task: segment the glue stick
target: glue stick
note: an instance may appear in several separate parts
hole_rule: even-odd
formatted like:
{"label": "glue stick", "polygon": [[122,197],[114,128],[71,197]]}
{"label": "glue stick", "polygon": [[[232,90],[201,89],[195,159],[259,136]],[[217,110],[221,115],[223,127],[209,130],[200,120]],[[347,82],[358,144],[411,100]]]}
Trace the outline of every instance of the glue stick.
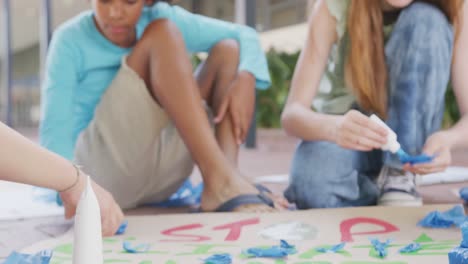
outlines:
{"label": "glue stick", "polygon": [[73,264],[103,264],[101,221],[100,208],[95,194],[91,185],[91,178],[88,176],[85,190],[83,191],[77,207],[75,218],[73,254]]}
{"label": "glue stick", "polygon": [[387,143],[380,148],[385,151],[389,151],[394,154],[398,152],[401,148],[401,147],[397,140],[397,136],[395,132],[384,123],[379,117],[374,114],[370,116],[370,120],[379,125],[384,127],[387,131],[388,132],[387,137]]}

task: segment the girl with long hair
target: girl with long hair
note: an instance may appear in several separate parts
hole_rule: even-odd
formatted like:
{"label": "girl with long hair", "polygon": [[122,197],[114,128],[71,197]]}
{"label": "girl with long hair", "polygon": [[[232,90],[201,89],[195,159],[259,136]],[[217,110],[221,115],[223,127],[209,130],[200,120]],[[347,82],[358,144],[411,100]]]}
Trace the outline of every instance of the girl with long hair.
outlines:
{"label": "girl with long hair", "polygon": [[[450,151],[456,146],[468,146],[468,139],[463,136],[468,130],[468,76],[465,72],[468,68],[468,23],[465,17],[468,7],[464,0],[433,0],[429,1],[397,0],[320,0],[314,1],[309,23],[308,37],[296,68],[287,103],[282,116],[282,124],[288,133],[302,139],[294,155],[290,184],[284,195],[300,208],[357,206],[374,204],[389,205],[419,205],[423,203],[416,190],[415,181],[416,175],[443,171],[451,162]],[[403,149],[413,155],[424,153],[434,157],[431,162],[415,165],[401,164],[394,155],[379,150],[386,143],[387,131],[367,118],[372,113],[384,119],[389,127],[395,131]],[[444,109],[444,96],[450,80],[463,118],[451,128],[440,130]]]}

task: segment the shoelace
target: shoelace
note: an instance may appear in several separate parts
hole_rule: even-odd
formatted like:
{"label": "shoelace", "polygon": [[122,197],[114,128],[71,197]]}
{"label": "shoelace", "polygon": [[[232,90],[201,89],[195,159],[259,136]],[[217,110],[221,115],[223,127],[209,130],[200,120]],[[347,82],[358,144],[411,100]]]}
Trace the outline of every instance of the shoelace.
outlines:
{"label": "shoelace", "polygon": [[415,186],[414,176],[412,175],[403,175],[401,176],[388,176],[383,187],[384,191],[386,189],[393,189],[402,190],[407,192],[411,192],[414,190]]}

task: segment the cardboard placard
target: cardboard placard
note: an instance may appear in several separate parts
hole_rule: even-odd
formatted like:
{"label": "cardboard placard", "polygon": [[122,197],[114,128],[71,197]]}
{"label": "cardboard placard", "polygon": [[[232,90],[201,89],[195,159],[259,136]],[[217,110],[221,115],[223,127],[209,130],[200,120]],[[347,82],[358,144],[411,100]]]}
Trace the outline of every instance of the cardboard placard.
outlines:
{"label": "cardboard placard", "polygon": [[[238,213],[208,214],[193,214],[138,216],[128,217],[129,224],[125,235],[104,239],[103,244],[105,263],[134,263],[141,264],[158,263],[169,264],[192,263],[204,263],[200,260],[217,253],[231,253],[234,263],[258,264],[275,263],[309,264],[316,263],[364,264],[381,263],[448,263],[447,253],[454,247],[460,244],[461,237],[460,230],[455,227],[447,229],[430,229],[418,227],[416,223],[430,212],[436,210],[445,211],[454,205],[432,205],[414,208],[408,207],[369,207],[338,209],[326,209],[264,214],[259,215]],[[73,231],[60,238],[39,243],[25,250],[25,252],[33,253],[45,249],[54,249],[54,255],[51,263],[72,263]],[[242,250],[252,247],[279,245],[279,239],[284,239],[297,247],[297,253],[286,258],[278,260],[249,258],[242,254]],[[381,259],[372,248],[369,238],[377,238],[381,241],[392,238],[387,257]],[[124,253],[122,246],[123,241],[130,241],[134,244],[151,243],[150,252],[139,254]],[[344,249],[335,253],[320,253],[314,249],[334,245],[343,241],[347,243]],[[397,251],[411,242],[419,242],[423,248],[417,252],[404,254]]]}

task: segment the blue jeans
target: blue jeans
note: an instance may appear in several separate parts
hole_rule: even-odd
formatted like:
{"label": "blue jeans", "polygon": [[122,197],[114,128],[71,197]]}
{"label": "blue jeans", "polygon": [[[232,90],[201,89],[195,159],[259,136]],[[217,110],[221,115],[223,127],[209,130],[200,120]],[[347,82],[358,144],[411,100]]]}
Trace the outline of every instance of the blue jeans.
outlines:
{"label": "blue jeans", "polygon": [[[389,80],[389,99],[387,124],[394,130],[403,149],[411,154],[420,154],[427,138],[440,128],[444,110],[444,97],[450,74],[453,44],[454,39],[452,26],[441,11],[428,4],[416,2],[402,11],[386,44],[385,49]],[[375,181],[383,165],[394,167],[400,167],[398,159],[392,155],[380,151],[362,152],[344,149],[333,143],[313,141],[301,141],[298,146],[294,155],[290,176],[290,184],[285,192],[285,196],[290,202],[294,202],[299,209],[359,206],[375,204],[380,194]]]}

